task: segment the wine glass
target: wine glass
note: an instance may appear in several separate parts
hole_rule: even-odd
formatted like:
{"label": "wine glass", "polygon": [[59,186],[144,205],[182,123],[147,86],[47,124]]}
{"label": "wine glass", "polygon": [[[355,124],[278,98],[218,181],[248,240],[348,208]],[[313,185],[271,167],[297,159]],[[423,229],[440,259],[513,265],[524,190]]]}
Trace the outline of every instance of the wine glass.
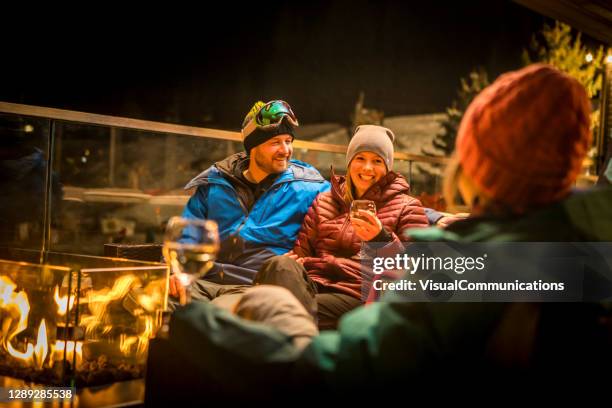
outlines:
{"label": "wine glass", "polygon": [[351,204],[350,211],[350,217],[360,219],[366,221],[368,220],[362,216],[359,212],[360,210],[369,212],[373,215],[376,215],[376,206],[374,201],[368,200],[353,200]]}
{"label": "wine glass", "polygon": [[163,246],[164,256],[171,269],[171,273],[175,275],[186,290],[187,297],[186,301],[188,304],[191,284],[196,280],[204,276],[213,267],[219,248],[219,236],[217,223],[211,220],[191,219],[176,217],[172,217],[167,224]]}
{"label": "wine glass", "polygon": [[[375,216],[376,214],[376,206],[374,201],[368,200],[352,200],[350,208],[350,217],[358,219],[369,222],[359,211],[366,211],[370,213]],[[366,259],[366,253],[363,242],[358,255],[360,259]]]}

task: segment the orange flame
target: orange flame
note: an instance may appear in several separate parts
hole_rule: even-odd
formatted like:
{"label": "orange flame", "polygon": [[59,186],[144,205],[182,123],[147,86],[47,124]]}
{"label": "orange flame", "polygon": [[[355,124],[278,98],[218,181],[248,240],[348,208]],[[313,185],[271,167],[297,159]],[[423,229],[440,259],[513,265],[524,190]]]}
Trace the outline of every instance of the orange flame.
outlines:
{"label": "orange flame", "polygon": [[11,356],[39,369],[42,368],[49,353],[49,346],[47,338],[47,328],[45,319],[42,319],[38,329],[36,343],[34,344],[28,342],[25,347],[25,351],[18,350],[10,343],[16,336],[27,328],[30,306],[26,292],[24,291],[15,292],[16,286],[7,276],[0,276],[0,308],[4,311],[6,315],[2,321],[2,331],[0,335],[4,347]]}
{"label": "orange flame", "polygon": [[129,354],[132,345],[134,344],[138,341],[138,337],[134,336],[126,336],[125,334],[121,334],[120,337],[120,342],[119,346],[122,353],[126,355]]}
{"label": "orange flame", "polygon": [[[112,331],[112,326],[104,324],[105,316],[108,311],[108,307],[110,302],[125,298],[130,291],[132,287],[141,285],[139,279],[133,275],[125,275],[116,280],[112,288],[105,288],[98,291],[91,291],[88,295],[88,301],[89,309],[92,314],[83,316],[81,321],[86,329],[86,333],[89,338],[94,338],[98,334],[107,335]],[[155,332],[155,324],[152,316],[139,315],[139,327],[142,323],[142,328],[136,336],[129,336],[122,334],[120,338],[119,349],[125,356],[133,353],[140,355],[147,352],[148,342]],[[145,292],[137,296],[137,302],[145,310],[154,310],[156,302],[162,303],[161,295],[149,294]]]}
{"label": "orange flame", "polygon": [[[75,361],[78,368],[83,359],[83,342],[65,341],[58,340],[53,344],[49,344],[47,333],[47,325],[44,318],[40,322],[35,343],[26,342],[18,347],[26,351],[16,349],[10,342],[27,328],[30,305],[25,291],[16,292],[17,285],[6,276],[0,276],[0,309],[3,315],[0,325],[0,346],[4,347],[10,355],[38,369],[51,365],[53,361],[62,360],[65,352],[67,361]],[[138,278],[132,274],[118,278],[111,289],[106,288],[99,291],[91,291],[88,297],[89,309],[93,315],[85,315],[82,321],[88,335],[96,336],[96,333],[107,334],[111,331],[112,325],[103,323],[111,302],[125,298],[133,286],[139,284]],[[152,316],[145,316],[138,314],[140,331],[134,336],[122,335],[119,346],[121,352],[127,355],[133,353],[141,355],[147,351],[149,338],[153,335],[155,328],[155,323]],[[147,289],[136,296],[137,303],[145,310],[151,312],[155,310],[156,303],[161,301],[160,294]],[[59,316],[65,315],[75,304],[75,296],[59,296],[59,286],[55,286],[54,298]]]}
{"label": "orange flame", "polygon": [[85,327],[87,337],[91,338],[95,338],[97,334],[96,332],[101,329],[102,334],[108,334],[112,330],[112,326],[102,326],[110,302],[123,299],[137,280],[136,276],[132,275],[126,275],[117,279],[111,289],[105,288],[98,291],[90,291],[88,294],[88,301],[89,309],[93,314],[84,316],[81,322]]}
{"label": "orange flame", "polygon": [[25,353],[15,349],[10,342],[18,334],[27,328],[30,306],[25,291],[15,292],[16,285],[6,276],[0,276],[0,307],[9,315],[3,319],[1,336],[3,344],[8,353],[14,357],[24,360],[30,360],[34,351],[33,345],[27,344]]}
{"label": "orange flame", "polygon": [[34,364],[36,368],[41,369],[48,353],[48,349],[47,334],[46,324],[44,318],[39,326],[36,346],[34,346]]}
{"label": "orange flame", "polygon": [[63,359],[64,351],[66,349],[66,360],[72,363],[74,356],[75,350],[76,348],[76,366],[78,367],[82,360],[82,348],[83,344],[81,341],[77,341],[75,346],[75,341],[69,341],[67,342],[59,340],[56,340],[54,351],[55,355],[54,359],[59,360]]}
{"label": "orange flame", "polygon": [[154,322],[152,316],[143,316],[144,322],[144,327],[141,332],[135,336],[128,336],[124,334],[120,334],[120,345],[119,343],[120,350],[124,355],[128,355],[134,352],[138,357],[147,352],[148,347],[148,343],[154,332]]}
{"label": "orange flame", "polygon": [[69,309],[72,309],[75,301],[75,296],[71,296],[65,295],[61,297],[59,295],[59,289],[56,285],[54,295],[54,299],[58,307],[58,314],[61,316],[65,315]]}

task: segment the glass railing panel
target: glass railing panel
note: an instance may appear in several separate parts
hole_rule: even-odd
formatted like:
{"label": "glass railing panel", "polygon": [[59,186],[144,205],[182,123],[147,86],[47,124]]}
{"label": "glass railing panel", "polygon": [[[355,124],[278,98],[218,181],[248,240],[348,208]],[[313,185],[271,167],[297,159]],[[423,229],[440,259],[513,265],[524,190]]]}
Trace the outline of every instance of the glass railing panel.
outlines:
{"label": "glass railing panel", "polygon": [[214,163],[241,149],[241,144],[237,142],[215,139],[73,123],[58,121],[56,125],[56,145],[54,170],[62,182],[61,204],[52,209],[61,221],[52,228],[50,249],[54,251],[99,255],[104,254],[104,243],[161,243],[164,225],[170,217],[180,214],[189,197],[189,192],[183,189],[189,180]]}
{"label": "glass railing panel", "polygon": [[411,193],[414,197],[418,198],[424,206],[440,211],[446,211],[446,205],[443,199],[442,192],[443,184],[442,180],[444,169],[444,165],[417,161],[413,161],[411,165],[407,165],[410,169]]}
{"label": "glass railing panel", "polygon": [[[16,248],[44,249],[48,251],[104,255],[104,244],[144,244],[161,242],[165,224],[170,217],[181,213],[190,193],[183,188],[187,182],[214,163],[244,149],[237,133],[209,129],[177,127],[173,125],[94,115],[32,107],[20,107],[25,110],[51,114],[55,119],[26,118],[15,114],[4,114],[3,131],[8,137],[3,138],[2,164],[8,168],[15,167],[15,154],[25,162],[28,155],[22,152],[36,152],[39,158],[38,181],[32,181],[19,191],[15,187],[24,185],[16,176],[4,177],[5,191],[9,199],[3,201],[7,221],[2,224],[4,245]],[[428,207],[445,210],[441,197],[441,165],[398,149],[394,168],[409,180],[413,194]],[[294,147],[294,158],[312,164],[327,180],[331,175],[332,164],[337,174],[346,174],[345,146],[298,141]],[[53,132],[53,154],[48,217],[45,217],[47,150]],[[45,219],[49,219],[49,233],[45,235]]]}
{"label": "glass railing panel", "polygon": [[[0,114],[0,190],[2,194],[0,201],[0,246],[9,246],[18,248],[41,249],[43,245],[45,201],[45,194],[47,182],[47,169],[48,139],[50,128],[50,121],[46,119],[10,114]],[[54,177],[53,184],[57,186],[58,180]]]}
{"label": "glass railing panel", "polygon": [[321,174],[325,179],[329,180],[331,175],[331,166],[333,166],[335,173],[343,175],[346,173],[345,153],[338,153],[306,149],[294,148],[293,158],[308,163],[318,169]]}

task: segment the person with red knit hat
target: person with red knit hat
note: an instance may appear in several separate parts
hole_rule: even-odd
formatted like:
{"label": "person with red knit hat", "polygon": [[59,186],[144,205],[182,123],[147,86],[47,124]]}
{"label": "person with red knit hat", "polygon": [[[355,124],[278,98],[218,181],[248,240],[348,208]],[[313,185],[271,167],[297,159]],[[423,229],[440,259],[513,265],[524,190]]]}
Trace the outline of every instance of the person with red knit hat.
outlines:
{"label": "person with red knit hat", "polygon": [[591,143],[590,119],[590,103],[584,88],[577,80],[548,65],[536,64],[521,70],[503,75],[491,86],[482,91],[467,109],[459,128],[455,155],[445,182],[446,199],[452,202],[456,188],[476,214],[485,212],[521,214],[531,209],[548,205],[567,197],[581,169],[583,160]]}

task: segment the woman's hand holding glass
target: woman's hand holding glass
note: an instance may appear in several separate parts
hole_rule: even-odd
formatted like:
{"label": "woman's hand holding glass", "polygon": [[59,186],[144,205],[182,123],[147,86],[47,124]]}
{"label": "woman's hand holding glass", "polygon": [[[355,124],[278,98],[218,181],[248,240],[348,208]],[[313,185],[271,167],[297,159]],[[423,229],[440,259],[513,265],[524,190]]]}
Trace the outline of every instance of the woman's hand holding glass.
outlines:
{"label": "woman's hand holding glass", "polygon": [[350,217],[350,221],[358,237],[363,241],[370,241],[380,233],[382,229],[382,224],[376,215],[376,207],[374,202],[369,200],[354,200],[351,204]]}

